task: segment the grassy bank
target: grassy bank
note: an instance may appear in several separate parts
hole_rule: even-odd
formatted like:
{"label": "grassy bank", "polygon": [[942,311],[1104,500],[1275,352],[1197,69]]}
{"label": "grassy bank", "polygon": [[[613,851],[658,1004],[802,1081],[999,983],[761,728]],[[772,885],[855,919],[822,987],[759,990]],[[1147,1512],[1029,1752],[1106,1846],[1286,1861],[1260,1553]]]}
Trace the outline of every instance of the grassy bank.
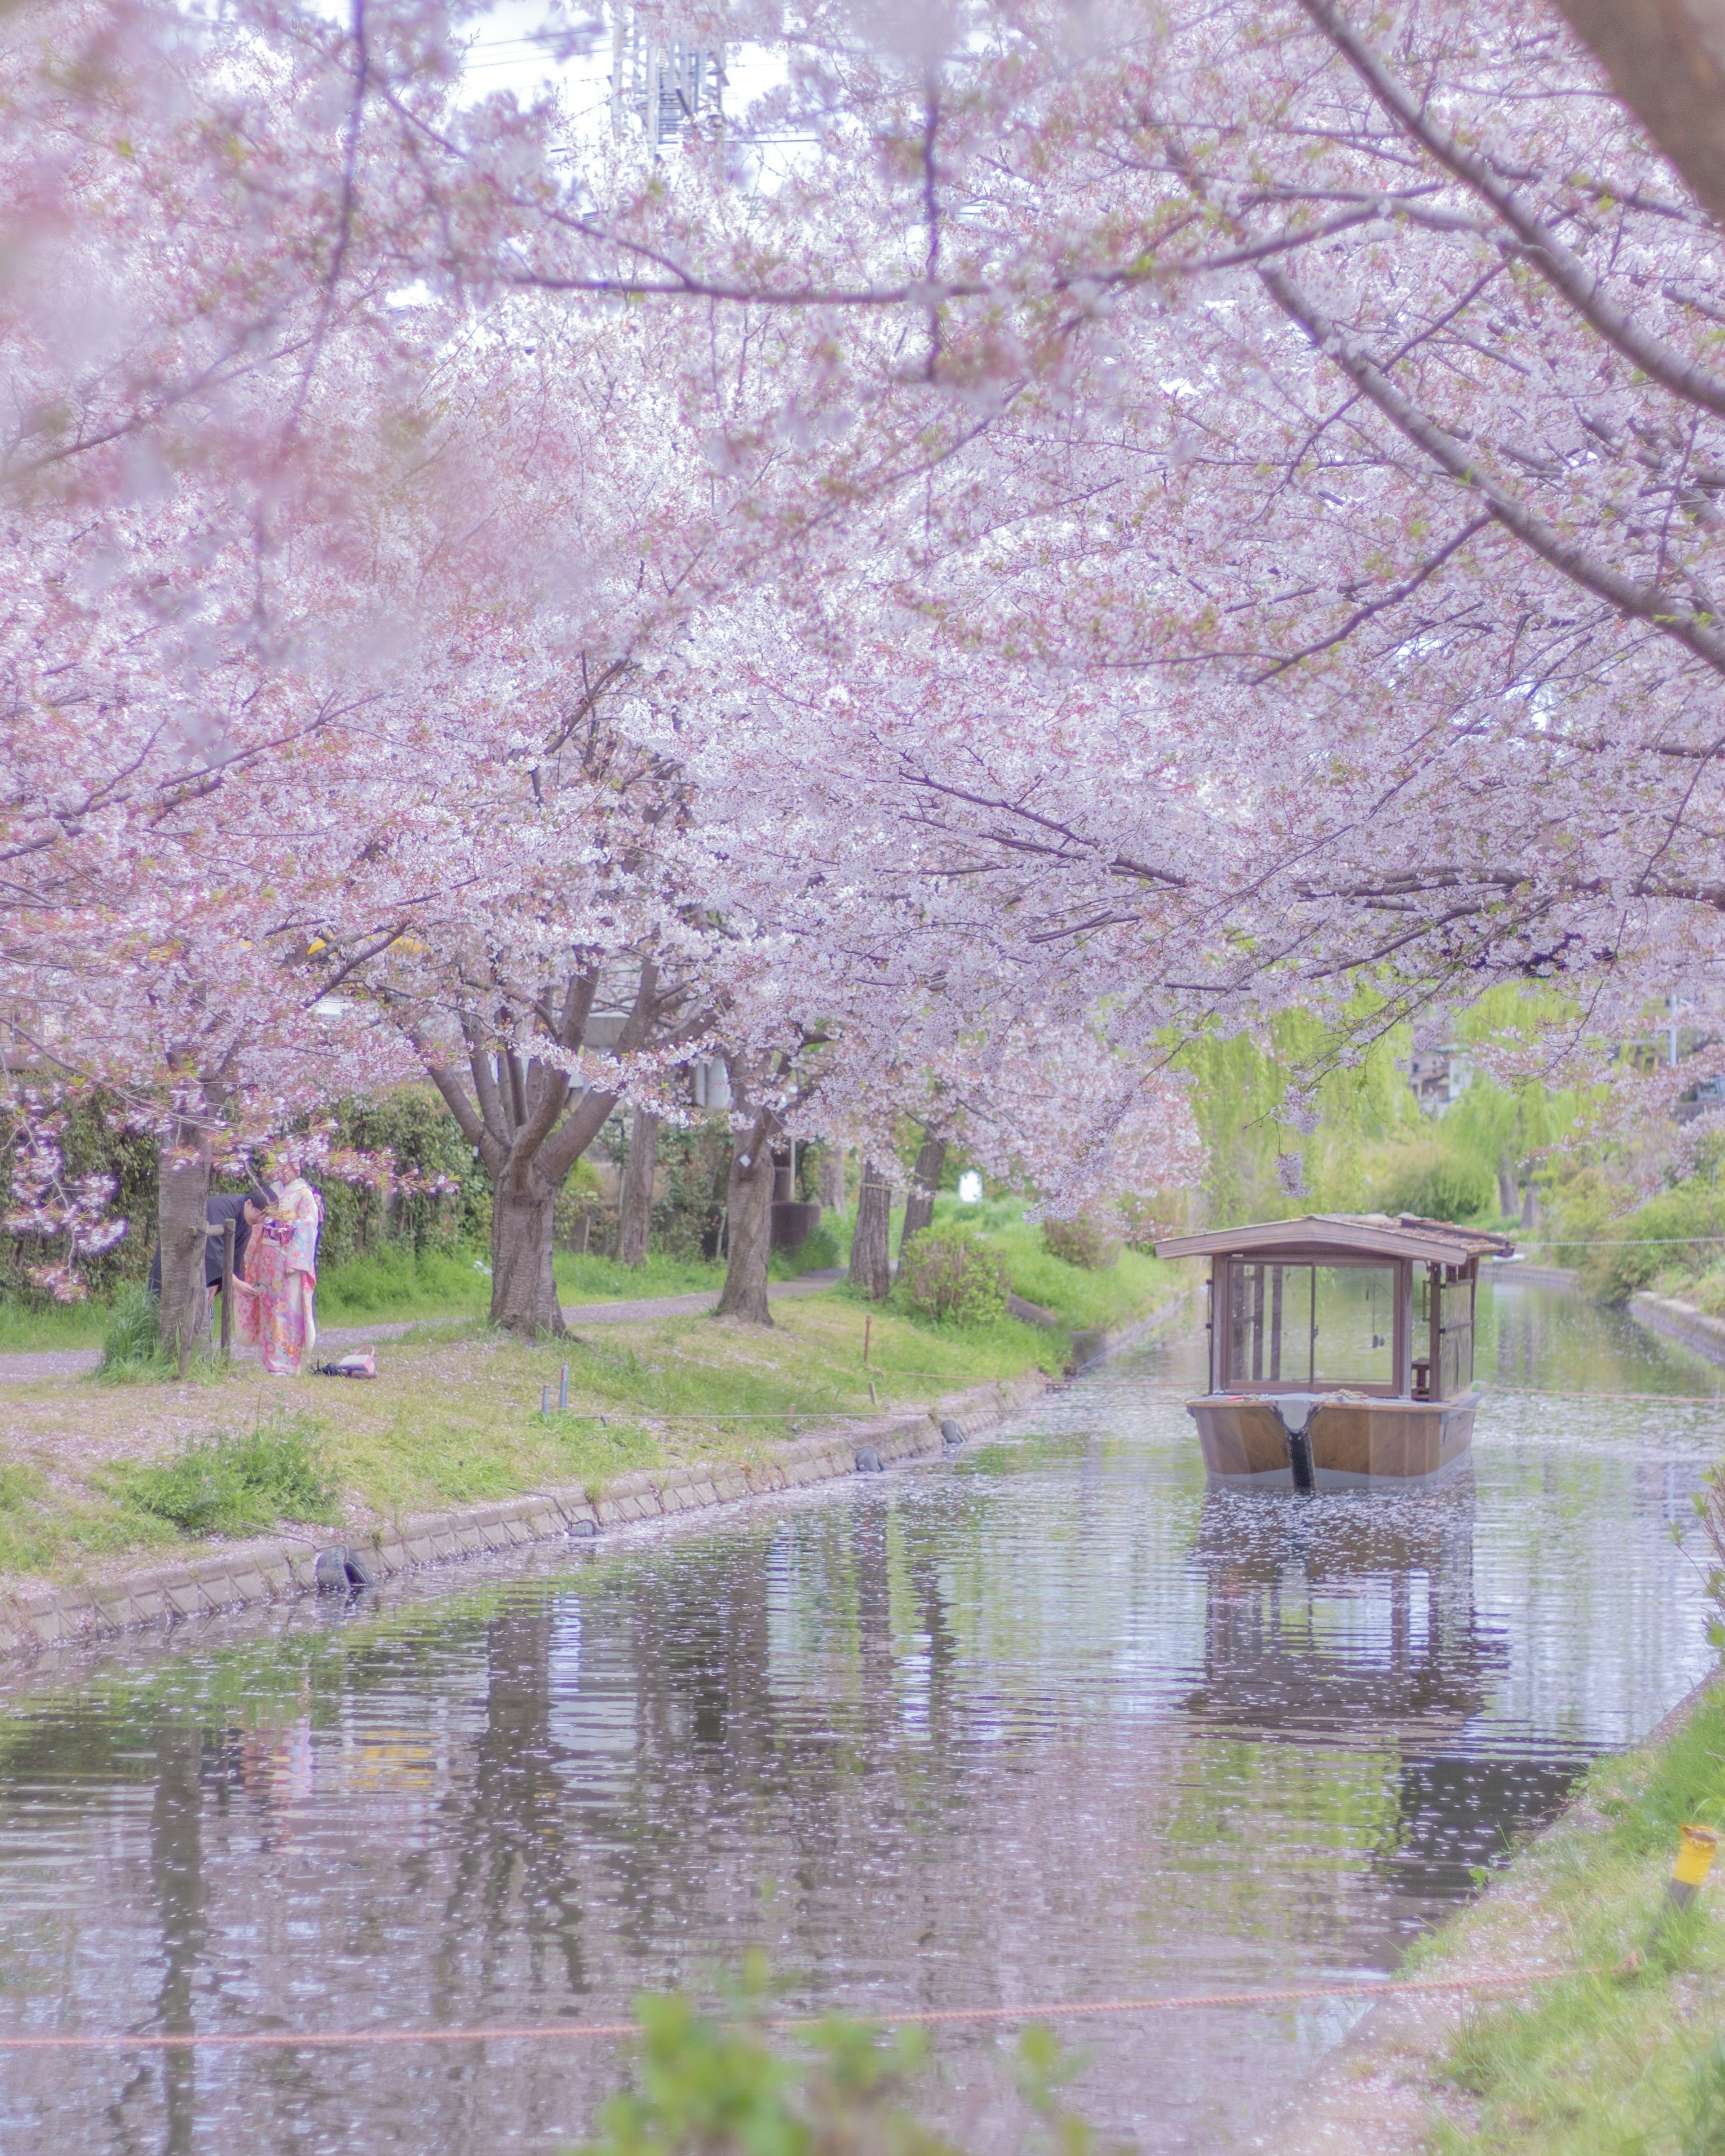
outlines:
{"label": "grassy bank", "polygon": [[1004,1260],[1014,1293],[1051,1312],[1063,1325],[1073,1330],[1109,1329],[1122,1326],[1176,1294],[1196,1276],[1126,1249],[1106,1268],[1093,1270],[1058,1259],[1045,1250],[1040,1226],[1026,1224],[1019,1201],[1002,1199],[970,1206],[944,1196],[936,1202],[935,1224],[971,1225]]}
{"label": "grassy bank", "polygon": [[1563,1966],[1590,1973],[1543,1987],[1532,1997],[1476,2008],[1430,2068],[1426,2089],[1432,2119],[1425,2145],[1434,2156],[1712,2156],[1725,2148],[1725,1865],[1687,1915],[1667,1910],[1665,1889],[1684,1821],[1725,1825],[1725,1690],[1715,1689],[1674,1738],[1656,1751],[1601,1763],[1589,1775],[1576,1806],[1555,1830],[1526,1851],[1497,1891],[1437,1935],[1418,1958],[1425,1974],[1455,1967]]}
{"label": "grassy bank", "polygon": [[[1040,1368],[1057,1373],[1070,1352],[1070,1335],[1005,1320],[967,1332],[925,1324],[839,1291],[777,1302],[771,1331],[686,1314],[652,1322],[597,1323],[563,1343],[523,1344],[468,1322],[429,1325],[379,1347],[377,1382],[263,1378],[254,1364],[205,1373],[198,1383],[106,1387],[74,1378],[9,1388],[0,1446],[0,1574],[65,1576],[192,1540],[188,1521],[239,1518],[222,1506],[266,1504],[275,1473],[296,1488],[333,1492],[329,1505],[300,1507],[298,1517],[340,1518],[357,1528],[381,1517],[504,1496],[555,1483],[598,1488],[625,1470],[752,1455],[828,1418],[870,1416]],[[254,1484],[246,1486],[236,1457],[234,1496],[210,1480],[228,1467],[209,1451],[221,1432],[231,1454],[250,1443]],[[304,1451],[297,1460],[255,1441],[286,1432]],[[556,1412],[556,1391],[562,1362],[569,1363],[570,1410]],[[174,1476],[151,1486],[142,1471],[160,1467]],[[552,1413],[540,1412],[543,1387],[552,1388]]]}

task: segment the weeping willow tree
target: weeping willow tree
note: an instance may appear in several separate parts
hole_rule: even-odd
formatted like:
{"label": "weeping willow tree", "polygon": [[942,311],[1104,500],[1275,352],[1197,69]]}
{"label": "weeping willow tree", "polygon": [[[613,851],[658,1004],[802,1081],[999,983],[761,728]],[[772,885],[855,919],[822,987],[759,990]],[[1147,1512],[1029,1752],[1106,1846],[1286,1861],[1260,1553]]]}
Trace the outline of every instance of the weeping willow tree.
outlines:
{"label": "weeping willow tree", "polygon": [[[1479,1073],[1440,1115],[1426,1114],[1415,1100],[1404,1069],[1413,1041],[1407,1024],[1384,1024],[1382,1005],[1362,992],[1336,1025],[1301,1013],[1280,1014],[1260,1034],[1199,1035],[1183,1045],[1178,1060],[1193,1080],[1193,1105],[1209,1153],[1203,1193],[1205,1218],[1216,1226],[1305,1211],[1401,1210],[1456,1219],[1482,1219],[1517,1215],[1545,1152],[1575,1125],[1579,1096],[1532,1080],[1507,1086]],[[1495,1045],[1536,1035],[1574,1015],[1543,988],[1494,988],[1455,1021],[1457,1045],[1483,1055]]]}

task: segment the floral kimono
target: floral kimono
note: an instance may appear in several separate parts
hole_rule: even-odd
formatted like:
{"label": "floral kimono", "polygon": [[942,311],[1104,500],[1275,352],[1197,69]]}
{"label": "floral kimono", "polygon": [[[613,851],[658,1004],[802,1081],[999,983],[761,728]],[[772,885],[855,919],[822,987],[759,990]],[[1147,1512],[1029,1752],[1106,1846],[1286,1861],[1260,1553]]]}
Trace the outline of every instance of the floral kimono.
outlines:
{"label": "floral kimono", "polygon": [[235,1283],[243,1290],[236,1312],[241,1339],[257,1347],[266,1373],[297,1375],[316,1339],[314,1311],[316,1250],[323,1211],[318,1197],[307,1183],[297,1178],[285,1187],[266,1217],[254,1228],[248,1244],[244,1281]]}

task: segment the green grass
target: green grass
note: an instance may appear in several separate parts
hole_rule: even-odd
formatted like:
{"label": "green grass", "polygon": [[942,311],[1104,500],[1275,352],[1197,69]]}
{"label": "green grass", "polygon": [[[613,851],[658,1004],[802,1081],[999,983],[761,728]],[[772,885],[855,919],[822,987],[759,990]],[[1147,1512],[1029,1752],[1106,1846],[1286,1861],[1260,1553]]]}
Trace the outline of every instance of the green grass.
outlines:
{"label": "green grass", "polygon": [[111,1306],[105,1301],[90,1300],[73,1305],[37,1307],[11,1301],[0,1301],[0,1354],[100,1348],[110,1321]]}
{"label": "green grass", "polygon": [[[412,1320],[485,1317],[490,1307],[490,1277],[484,1255],[474,1251],[413,1253],[388,1245],[320,1276],[316,1308],[321,1326],[335,1327]],[[559,1252],[552,1259],[560,1299],[569,1304],[679,1295],[717,1289],[723,1281],[723,1266],[652,1255],[641,1267],[629,1268],[607,1258]]]}
{"label": "green grass", "polygon": [[936,1224],[974,1224],[1006,1264],[1014,1293],[1050,1311],[1063,1324],[1074,1330],[1107,1329],[1128,1323],[1179,1292],[1183,1276],[1179,1268],[1123,1250],[1115,1265],[1099,1271],[1065,1264],[1044,1250],[1040,1226],[1024,1223],[1021,1207],[1013,1201],[997,1200],[968,1207],[944,1196],[936,1202]]}
{"label": "green grass", "polygon": [[553,1260],[553,1271],[562,1301],[572,1305],[618,1299],[654,1298],[717,1291],[722,1285],[726,1270],[722,1264],[674,1258],[653,1252],[639,1267],[627,1267],[610,1259],[559,1252]]}
{"label": "green grass", "polygon": [[489,1306],[490,1281],[482,1257],[470,1250],[415,1252],[400,1245],[386,1245],[321,1273],[316,1292],[316,1312],[320,1326],[340,1326],[412,1319],[483,1314]]}
{"label": "green grass", "polygon": [[[272,1404],[298,1414],[299,1466],[276,1438],[220,1435],[244,1429],[259,1394],[255,1369],[201,1366],[195,1394],[177,1385],[77,1388],[78,1469],[64,1458],[69,1387],[55,1380],[20,1392],[13,1403],[0,1466],[0,1572],[64,1575],[93,1556],[157,1548],[204,1532],[255,1532],[280,1517],[333,1517],[336,1491],[352,1522],[490,1500],[556,1485],[601,1490],[629,1470],[753,1459],[822,1420],[865,1419],[1040,1368],[1058,1374],[1070,1351],[1068,1334],[1004,1319],[967,1330],[917,1322],[891,1305],[868,1304],[841,1284],[824,1293],[776,1303],[773,1327],[758,1328],[696,1313],[579,1327],[567,1341],[523,1342],[490,1332],[478,1314],[426,1315],[408,1336],[381,1343],[374,1383],[285,1379]],[[603,1260],[586,1260],[569,1299],[688,1287],[690,1269],[648,1266],[644,1281]],[[542,1413],[541,1399],[569,1363],[570,1412]],[[208,1431],[187,1444],[188,1414]]]}
{"label": "green grass", "polygon": [[208,1534],[243,1536],[266,1531],[282,1520],[329,1521],[337,1517],[338,1493],[313,1424],[304,1416],[287,1416],[237,1434],[218,1431],[187,1441],[169,1460],[148,1466],[123,1461],[97,1470],[74,1495],[54,1488],[37,1466],[22,1460],[0,1464],[0,1574],[72,1572],[92,1559],[141,1551]]}
{"label": "green grass", "polygon": [[327,1522],[337,1517],[338,1494],[313,1425],[302,1415],[274,1419],[239,1435],[221,1431],[187,1441],[177,1455],[163,1464],[116,1469],[114,1476],[121,1495],[135,1509],[188,1535],[224,1534],[236,1537],[264,1531],[280,1521]]}
{"label": "green grass", "polygon": [[[1537,1940],[1525,1957],[1595,1972],[1543,1988],[1532,2003],[1484,2007],[1468,2020],[1445,2064],[1450,2083],[1476,2106],[1476,2123],[1435,2125],[1430,2147],[1446,2156],[1720,2156],[1725,2146],[1725,1876],[1716,1876],[1686,1916],[1667,1910],[1665,1888],[1683,1821],[1725,1825],[1725,1693],[1716,1691],[1656,1757],[1614,1760],[1594,1769],[1586,1789],[1596,1825],[1589,1832],[1584,1812],[1520,1860],[1540,1893]],[[1438,1967],[1453,1943],[1441,1933],[1425,1966]],[[1455,1941],[1466,1942],[1470,1924],[1464,1919]]]}

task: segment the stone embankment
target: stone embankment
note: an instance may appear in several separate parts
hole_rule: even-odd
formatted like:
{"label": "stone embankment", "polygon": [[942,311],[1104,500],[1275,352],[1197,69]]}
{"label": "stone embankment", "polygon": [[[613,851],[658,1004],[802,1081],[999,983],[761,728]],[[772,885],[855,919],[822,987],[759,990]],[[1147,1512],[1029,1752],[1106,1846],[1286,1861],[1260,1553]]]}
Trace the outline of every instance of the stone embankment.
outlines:
{"label": "stone embankment", "polygon": [[1642,1292],[1632,1296],[1628,1306],[1631,1316],[1640,1324],[1661,1337],[1675,1342],[1715,1364],[1725,1366],[1725,1321],[1711,1316],[1681,1301]]}
{"label": "stone embankment", "polygon": [[593,1538],[607,1529],[702,1510],[942,1453],[952,1441],[978,1435],[1049,1388],[1050,1379],[1038,1373],[952,1397],[935,1409],[814,1434],[778,1445],[756,1464],[709,1463],[621,1475],[595,1494],[579,1487],[549,1489],[483,1506],[405,1518],[336,1544],[329,1533],[235,1543],[212,1554],[135,1572],[100,1587],[48,1586],[0,1603],[0,1654],[63,1645],[183,1617],[203,1616],[337,1585],[362,1585],[417,1568],[510,1551],[534,1543]]}

